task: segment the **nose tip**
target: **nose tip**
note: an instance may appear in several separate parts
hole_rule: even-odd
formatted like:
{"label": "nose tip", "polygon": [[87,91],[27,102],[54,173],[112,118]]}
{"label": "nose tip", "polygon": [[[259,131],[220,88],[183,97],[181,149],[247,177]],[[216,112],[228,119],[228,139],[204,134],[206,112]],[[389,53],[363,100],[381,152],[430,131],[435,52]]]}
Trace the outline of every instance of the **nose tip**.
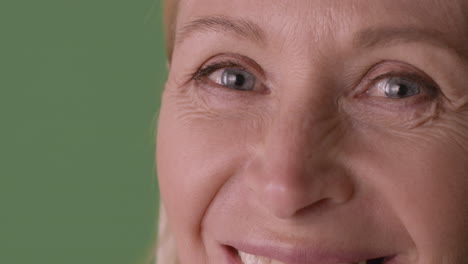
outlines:
{"label": "nose tip", "polygon": [[296,216],[313,212],[315,209],[319,209],[324,207],[342,204],[349,200],[352,194],[352,189],[345,186],[350,186],[349,184],[343,185],[325,186],[319,181],[315,181],[313,184],[299,183],[295,186],[282,183],[271,183],[265,186],[263,192],[263,203],[273,215],[280,219],[288,219]]}
{"label": "nose tip", "polygon": [[320,194],[311,190],[308,192],[304,192],[298,191],[298,187],[286,186],[283,184],[278,184],[270,183],[264,187],[263,194],[264,200],[263,198],[264,204],[272,214],[278,218],[282,219],[286,219],[298,214],[306,209],[319,204],[323,201],[328,200]]}
{"label": "nose tip", "polygon": [[314,212],[314,209],[339,205],[345,203],[350,200],[353,194],[353,186],[351,180],[339,166],[330,166],[315,164],[311,162],[299,164],[297,159],[290,157],[290,159],[285,158],[280,162],[267,162],[263,159],[258,159],[250,164],[249,168],[248,183],[254,194],[256,200],[271,214],[279,219],[289,219],[301,215]]}

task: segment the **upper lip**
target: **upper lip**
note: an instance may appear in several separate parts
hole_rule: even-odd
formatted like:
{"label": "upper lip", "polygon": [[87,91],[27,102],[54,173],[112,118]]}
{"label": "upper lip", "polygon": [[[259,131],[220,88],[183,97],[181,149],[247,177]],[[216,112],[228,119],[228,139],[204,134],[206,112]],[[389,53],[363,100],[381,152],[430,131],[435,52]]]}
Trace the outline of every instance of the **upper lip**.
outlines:
{"label": "upper lip", "polygon": [[274,259],[284,263],[293,264],[327,264],[354,263],[360,261],[384,257],[391,257],[395,255],[367,249],[355,249],[351,250],[331,249],[293,245],[289,246],[261,243],[261,245],[242,242],[230,242],[225,245],[248,254]]}

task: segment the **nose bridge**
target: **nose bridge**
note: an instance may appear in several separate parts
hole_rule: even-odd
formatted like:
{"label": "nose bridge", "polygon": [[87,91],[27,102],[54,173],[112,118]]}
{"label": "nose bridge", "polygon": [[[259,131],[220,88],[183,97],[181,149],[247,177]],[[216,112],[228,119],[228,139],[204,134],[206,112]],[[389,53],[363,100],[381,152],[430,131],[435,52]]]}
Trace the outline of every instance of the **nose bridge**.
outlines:
{"label": "nose bridge", "polygon": [[294,167],[298,165],[296,163],[310,162],[319,157],[316,153],[320,152],[326,142],[325,138],[329,136],[336,124],[336,120],[333,115],[324,104],[319,106],[313,102],[301,102],[297,100],[280,109],[278,116],[272,122],[271,130],[267,134],[264,143],[265,154],[271,155],[270,157],[282,160],[289,159],[286,163]]}
{"label": "nose bridge", "polygon": [[262,146],[258,148],[248,167],[248,175],[250,187],[259,202],[263,204],[270,212],[280,218],[286,218],[294,215],[302,209],[326,200],[332,200],[338,203],[346,200],[349,195],[349,188],[341,184],[334,187],[333,183],[337,178],[339,169],[334,166],[333,161],[329,159],[328,151],[335,147],[326,142],[334,142],[334,140],[326,140],[332,134],[337,122],[333,115],[324,105],[322,108],[297,101],[280,110],[264,139]]}

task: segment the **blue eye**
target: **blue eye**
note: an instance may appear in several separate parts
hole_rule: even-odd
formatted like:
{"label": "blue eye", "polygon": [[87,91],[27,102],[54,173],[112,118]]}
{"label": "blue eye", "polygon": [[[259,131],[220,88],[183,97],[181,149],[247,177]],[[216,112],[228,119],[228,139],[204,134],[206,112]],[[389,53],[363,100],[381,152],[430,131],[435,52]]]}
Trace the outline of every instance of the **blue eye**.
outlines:
{"label": "blue eye", "polygon": [[392,77],[390,78],[386,78],[379,81],[370,89],[367,92],[368,95],[373,96],[388,97],[386,98],[399,99],[404,98],[416,95],[421,92],[421,88],[419,83],[407,79],[396,77]]}
{"label": "blue eye", "polygon": [[222,68],[211,73],[208,77],[210,79],[218,84],[234,90],[251,91],[255,88],[256,79],[254,75],[245,70],[237,68]]}

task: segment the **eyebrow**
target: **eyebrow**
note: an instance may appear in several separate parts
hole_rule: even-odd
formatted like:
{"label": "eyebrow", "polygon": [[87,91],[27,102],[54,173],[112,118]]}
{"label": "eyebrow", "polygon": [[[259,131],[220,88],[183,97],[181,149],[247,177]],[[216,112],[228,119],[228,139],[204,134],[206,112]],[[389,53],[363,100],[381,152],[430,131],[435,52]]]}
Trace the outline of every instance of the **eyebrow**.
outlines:
{"label": "eyebrow", "polygon": [[[352,44],[354,48],[372,48],[390,46],[400,43],[419,42],[426,42],[438,47],[451,50],[461,57],[468,60],[468,48],[449,41],[445,36],[444,32],[435,29],[396,27],[374,27],[360,31],[352,38]],[[252,21],[246,18],[237,18],[225,16],[209,16],[205,17],[201,17],[190,22],[183,26],[176,34],[176,43],[180,43],[186,40],[193,34],[206,32],[231,33],[232,35],[262,44],[266,43],[266,35],[262,28]]]}
{"label": "eyebrow", "polygon": [[366,29],[358,33],[353,40],[353,47],[372,48],[390,46],[400,43],[417,42],[426,42],[438,47],[446,49],[448,48],[454,51],[459,55],[463,57],[467,57],[467,49],[450,42],[442,31],[432,29],[410,28],[388,27],[382,27],[378,28],[372,28]]}
{"label": "eyebrow", "polygon": [[176,43],[180,43],[195,33],[206,32],[215,32],[222,33],[229,32],[236,36],[250,40],[254,42],[263,43],[265,42],[265,34],[263,30],[256,24],[250,20],[245,18],[236,18],[224,16],[210,16],[199,18],[188,23],[176,34]]}

